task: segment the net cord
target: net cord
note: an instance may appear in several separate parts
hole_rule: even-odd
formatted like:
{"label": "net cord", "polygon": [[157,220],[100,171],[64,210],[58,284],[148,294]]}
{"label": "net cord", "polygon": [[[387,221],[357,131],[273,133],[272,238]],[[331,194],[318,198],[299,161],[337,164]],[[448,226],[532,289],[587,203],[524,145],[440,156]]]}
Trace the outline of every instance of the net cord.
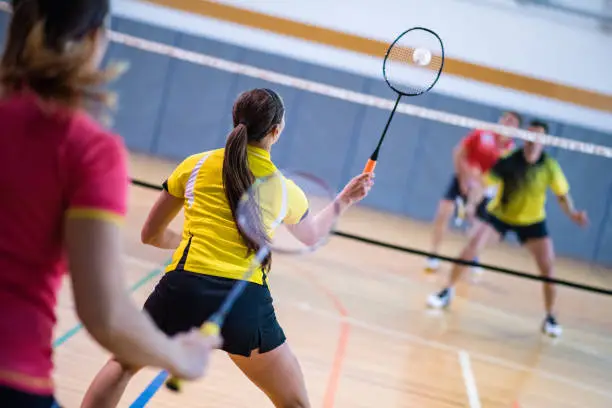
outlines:
{"label": "net cord", "polygon": [[[258,68],[250,65],[238,63],[183,49],[173,46],[110,30],[109,34],[111,41],[138,49],[207,67],[267,81],[273,83],[310,92],[345,101],[389,111],[393,109],[395,101],[393,100],[357,92],[334,86]],[[545,145],[596,156],[612,158],[612,147],[594,144],[560,137],[548,134],[542,134],[504,126],[447,112],[435,110],[410,104],[400,103],[396,111],[408,115],[469,129],[477,129],[486,130],[518,139],[537,142]],[[0,2],[0,11],[10,12],[11,8],[7,2]]]}

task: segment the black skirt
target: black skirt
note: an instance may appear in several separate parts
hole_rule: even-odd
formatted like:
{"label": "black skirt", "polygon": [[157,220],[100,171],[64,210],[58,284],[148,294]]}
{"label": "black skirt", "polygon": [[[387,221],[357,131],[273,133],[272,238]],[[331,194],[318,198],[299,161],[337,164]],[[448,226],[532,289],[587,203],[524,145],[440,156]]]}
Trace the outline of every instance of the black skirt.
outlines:
{"label": "black skirt", "polygon": [[[233,286],[238,282],[236,280],[194,273],[182,270],[175,270],[165,274],[147,300],[143,307],[161,330],[170,336],[202,325],[211,315],[217,311]],[[229,353],[249,357],[252,351],[258,349],[262,353],[273,350],[285,342],[286,337],[276,318],[271,295],[267,285],[248,283],[244,291],[238,298],[228,315],[221,329],[223,340],[223,350]]]}

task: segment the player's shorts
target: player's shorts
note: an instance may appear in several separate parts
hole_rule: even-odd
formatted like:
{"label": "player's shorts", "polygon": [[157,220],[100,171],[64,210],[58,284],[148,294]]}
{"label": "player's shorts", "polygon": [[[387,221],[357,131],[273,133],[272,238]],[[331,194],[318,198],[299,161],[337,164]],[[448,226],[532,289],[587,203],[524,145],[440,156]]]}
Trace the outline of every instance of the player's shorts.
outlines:
{"label": "player's shorts", "polygon": [[[467,197],[461,193],[460,184],[458,179],[455,174],[451,180],[445,193],[443,197],[446,200],[454,202],[457,198],[457,197],[461,197],[464,201],[467,201]],[[487,209],[490,199],[486,197],[479,203],[476,209],[476,217],[482,221],[486,221],[488,217]]]}
{"label": "player's shorts", "polygon": [[487,224],[491,226],[500,234],[503,239],[508,232],[514,232],[522,245],[531,240],[545,238],[549,236],[547,225],[545,220],[540,222],[528,225],[513,225],[505,222],[490,214],[488,214]]}
{"label": "player's shorts", "polygon": [[41,395],[28,393],[12,388],[5,386],[0,386],[0,407],[5,408],[61,408],[52,395],[45,396]]}
{"label": "player's shorts", "polygon": [[[230,279],[189,272],[182,270],[175,270],[165,274],[145,303],[144,308],[162,331],[170,336],[196,327],[200,327],[214,313],[218,310],[232,288],[238,281]],[[223,344],[222,349],[228,353],[249,357],[252,351],[259,349],[260,354],[271,351],[283,344],[286,339],[285,335],[276,318],[271,295],[268,286],[249,282],[234,304],[221,329]]]}

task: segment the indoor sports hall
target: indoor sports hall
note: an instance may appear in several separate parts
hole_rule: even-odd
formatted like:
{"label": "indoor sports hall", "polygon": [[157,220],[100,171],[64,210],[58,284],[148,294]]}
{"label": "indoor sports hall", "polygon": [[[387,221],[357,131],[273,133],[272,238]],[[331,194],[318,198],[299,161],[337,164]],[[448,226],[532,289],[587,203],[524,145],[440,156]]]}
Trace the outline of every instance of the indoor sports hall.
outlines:
{"label": "indoor sports hall", "polygon": [[[127,61],[129,69],[113,86],[120,98],[112,126],[124,139],[130,151],[131,191],[129,213],[124,229],[124,253],[130,294],[141,305],[161,278],[172,253],[141,244],[141,228],[163,184],[176,165],[188,155],[222,147],[231,128],[231,106],[240,92],[259,87],[277,90],[286,104],[286,129],[272,153],[278,167],[312,173],[337,190],[361,171],[377,143],[398,95],[384,81],[382,69],[385,52],[395,37],[413,26],[434,30],[444,43],[444,68],[432,91],[400,100],[377,161],[376,183],[368,197],[344,216],[327,244],[312,254],[275,254],[270,285],[278,318],[303,369],[313,407],[334,408],[482,408],[607,408],[612,406],[612,33],[612,3],[574,0],[541,2],[501,0],[266,1],[262,0],[114,0],[109,60]],[[558,297],[556,311],[564,333],[555,339],[541,333],[543,313],[542,284],[535,263],[512,234],[480,255],[481,273],[467,271],[456,288],[456,297],[448,311],[427,308],[427,297],[444,286],[454,261],[469,240],[464,220],[455,215],[440,250],[441,266],[435,272],[425,270],[437,208],[453,173],[453,149],[472,129],[509,132],[519,146],[533,135],[520,130],[501,129],[497,122],[504,111],[517,111],[523,118],[523,131],[530,121],[538,118],[549,125],[546,152],[556,159],[566,174],[576,208],[587,211],[589,223],[584,229],[569,221],[550,193],[546,218],[557,256],[554,276]],[[223,352],[217,351],[204,380],[185,384],[180,394],[165,389],[166,374],[149,368],[135,376],[121,402],[121,407],[270,407],[267,397],[243,375]],[[90,382],[109,357],[84,331],[74,311],[70,285],[67,277],[59,303],[54,349],[57,397],[66,408],[78,407]],[[8,2],[0,1],[0,38],[3,42],[11,10]],[[174,226],[181,229],[180,216]]]}

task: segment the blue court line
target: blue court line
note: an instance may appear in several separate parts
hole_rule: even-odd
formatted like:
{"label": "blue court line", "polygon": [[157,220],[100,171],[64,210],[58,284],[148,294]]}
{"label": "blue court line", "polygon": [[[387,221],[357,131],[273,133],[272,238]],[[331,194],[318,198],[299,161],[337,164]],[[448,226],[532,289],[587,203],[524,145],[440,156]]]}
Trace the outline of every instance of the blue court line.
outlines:
{"label": "blue court line", "polygon": [[[158,275],[163,272],[169,261],[166,261],[166,263],[158,268],[155,269],[148,274],[142,278],[129,288],[129,293],[133,293]],[[56,339],[53,343],[53,348],[57,348],[65,343],[83,329],[83,325],[79,322],[78,324],[69,329],[69,330]]]}
{"label": "blue court line", "polygon": [[130,408],[142,408],[146,406],[146,405],[161,387],[165,382],[168,377],[168,373],[164,370],[155,377],[143,391],[130,406]]}

